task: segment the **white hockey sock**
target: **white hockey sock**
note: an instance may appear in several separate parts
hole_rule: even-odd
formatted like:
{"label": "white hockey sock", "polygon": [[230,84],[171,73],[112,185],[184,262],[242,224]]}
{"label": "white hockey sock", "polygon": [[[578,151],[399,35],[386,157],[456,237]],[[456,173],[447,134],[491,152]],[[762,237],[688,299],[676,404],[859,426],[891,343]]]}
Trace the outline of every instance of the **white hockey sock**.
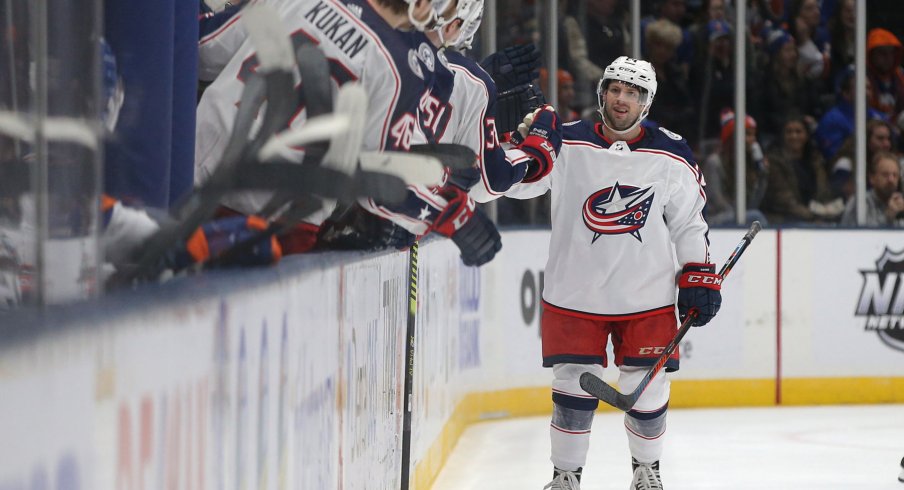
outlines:
{"label": "white hockey sock", "polygon": [[[639,399],[632,410],[625,415],[625,427],[631,454],[638,462],[651,463],[660,459],[663,446],[663,438],[666,428],[666,420],[670,388],[670,383],[664,373],[660,372],[652,381]],[[635,388],[646,373],[646,368],[622,366],[618,386],[625,392],[631,391]]]}
{"label": "white hockey sock", "polygon": [[598,406],[599,401],[582,390],[579,385],[579,378],[582,373],[589,371],[601,377],[602,367],[597,365],[558,364],[553,367],[555,378],[553,382],[553,395],[554,408],[550,429],[551,451],[551,460],[555,467],[564,470],[575,470],[584,466],[589,448],[590,433],[594,411]]}

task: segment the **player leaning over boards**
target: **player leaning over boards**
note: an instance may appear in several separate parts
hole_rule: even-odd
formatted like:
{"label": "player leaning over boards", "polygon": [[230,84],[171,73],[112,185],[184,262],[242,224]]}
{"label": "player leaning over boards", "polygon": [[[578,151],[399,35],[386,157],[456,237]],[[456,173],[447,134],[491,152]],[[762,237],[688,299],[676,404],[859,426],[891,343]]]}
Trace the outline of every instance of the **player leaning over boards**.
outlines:
{"label": "player leaning over boards", "polygon": [[[675,299],[682,319],[693,309],[700,311],[696,325],[706,324],[717,312],[722,303],[717,278],[708,250],[707,225],[701,213],[705,203],[701,177],[684,138],[663,128],[650,128],[639,125],[649,112],[657,87],[654,69],[649,62],[621,56],[606,68],[598,86],[599,110],[604,122],[593,125],[583,121],[565,124],[562,150],[550,175],[534,184],[518,184],[507,195],[526,199],[552,190],[552,232],[543,298],[542,345],[544,367],[553,367],[553,412],[550,430],[554,477],[545,489],[578,489],[588,450],[592,418],[599,401],[579,388],[579,377],[585,370],[600,376],[607,361],[604,345],[611,334],[621,391],[632,391],[676,332]],[[660,372],[624,419],[634,471],[631,489],[662,489],[659,469],[669,396],[669,380]],[[678,350],[666,365],[667,372],[678,369]],[[673,262],[673,249],[679,264]]]}

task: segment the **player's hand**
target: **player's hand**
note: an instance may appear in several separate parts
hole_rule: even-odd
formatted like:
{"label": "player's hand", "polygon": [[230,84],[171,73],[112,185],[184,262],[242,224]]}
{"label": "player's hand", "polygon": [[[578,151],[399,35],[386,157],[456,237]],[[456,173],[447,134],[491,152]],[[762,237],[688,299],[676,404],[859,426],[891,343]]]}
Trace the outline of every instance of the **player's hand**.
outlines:
{"label": "player's hand", "polygon": [[562,145],[562,127],[561,120],[555,112],[552,106],[546,105],[534,114],[526,136],[519,146],[521,150],[531,156],[533,161],[528,166],[527,172],[522,182],[528,183],[538,181],[550,173]]}
{"label": "player's hand", "polygon": [[445,236],[450,237],[459,249],[463,263],[469,266],[479,266],[491,261],[502,246],[500,234],[493,223],[481,210],[476,207],[476,203],[462,190],[454,186],[448,186],[440,193],[449,203],[434,220],[431,230]]}
{"label": "player's hand", "polygon": [[508,133],[516,130],[524,115],[547,103],[540,89],[533,84],[525,83],[505,91],[499,90],[496,103],[496,129],[501,134]]}
{"label": "player's hand", "polygon": [[886,211],[891,221],[892,220],[896,219],[899,213],[904,212],[904,195],[899,192],[895,192],[889,198]]}
{"label": "player's hand", "polygon": [[692,320],[692,326],[702,326],[709,322],[719,311],[721,304],[721,287],[722,277],[715,273],[715,264],[689,263],[684,266],[679,281],[679,290],[677,306],[680,320],[683,322],[691,312],[696,312],[696,318]]}
{"label": "player's hand", "polygon": [[527,84],[538,78],[541,54],[537,46],[531,43],[508,47],[490,55],[480,63],[481,65],[493,79],[497,86],[497,91],[502,92],[509,90],[518,85]]}

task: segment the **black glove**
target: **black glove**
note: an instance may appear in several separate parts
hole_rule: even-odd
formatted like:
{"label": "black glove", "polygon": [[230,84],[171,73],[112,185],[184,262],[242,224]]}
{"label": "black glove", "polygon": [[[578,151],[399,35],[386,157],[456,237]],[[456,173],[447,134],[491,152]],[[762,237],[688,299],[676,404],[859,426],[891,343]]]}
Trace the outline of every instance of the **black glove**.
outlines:
{"label": "black glove", "polygon": [[537,46],[531,43],[508,47],[490,55],[480,63],[483,68],[493,79],[497,86],[497,92],[505,92],[518,85],[527,84],[538,78],[541,54]]}
{"label": "black glove", "polygon": [[476,203],[461,190],[454,186],[448,186],[441,194],[449,203],[434,221],[431,230],[451,238],[459,249],[463,263],[468,266],[480,266],[490,261],[502,247],[501,236],[493,223],[480,209],[476,208]]}
{"label": "black glove", "polygon": [[545,98],[539,88],[529,83],[525,83],[498,93],[496,107],[496,128],[498,133],[502,134],[515,131],[525,116],[531,113],[537,108],[546,104]]}
{"label": "black glove", "polygon": [[722,277],[716,273],[714,264],[688,263],[683,268],[679,281],[679,290],[677,306],[680,320],[684,321],[690,312],[696,311],[697,316],[692,321],[692,326],[702,326],[709,322],[719,311],[721,304],[721,287]]}
{"label": "black glove", "polygon": [[481,180],[481,171],[477,166],[460,169],[449,170],[447,167],[447,175],[446,183],[451,184],[467,192],[469,190]]}
{"label": "black glove", "polygon": [[388,248],[403,250],[414,244],[416,237],[408,231],[392,222],[369,213],[356,203],[351,207],[333,216],[324,222],[318,235],[318,247],[336,250],[382,250]]}

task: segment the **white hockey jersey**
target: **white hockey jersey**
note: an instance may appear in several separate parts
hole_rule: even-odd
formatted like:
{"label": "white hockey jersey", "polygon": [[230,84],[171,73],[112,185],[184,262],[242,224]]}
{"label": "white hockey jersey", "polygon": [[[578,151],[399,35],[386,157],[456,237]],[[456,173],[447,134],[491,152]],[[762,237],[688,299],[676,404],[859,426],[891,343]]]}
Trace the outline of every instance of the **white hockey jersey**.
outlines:
{"label": "white hockey jersey", "polygon": [[474,150],[477,155],[480,180],[469,190],[469,195],[478,202],[487,202],[502,196],[505,191],[523,179],[530,157],[524,152],[517,148],[504,149],[500,143],[495,125],[496,86],[493,80],[478,63],[455,51],[445,50],[449,68],[454,75],[454,83],[449,102],[451,114],[438,133],[438,141],[462,144]]}
{"label": "white hockey jersey", "polygon": [[549,256],[545,272],[543,298],[545,307],[567,315],[614,320],[637,318],[673,310],[676,296],[676,279],[682,265],[691,262],[709,262],[708,227],[702,214],[705,198],[701,177],[685,139],[663,128],[644,128],[637,140],[610,142],[602,134],[600,126],[580,121],[564,126],[564,142],[552,173],[536,183],[516,185],[505,195],[522,199],[541,195],[551,188],[551,212],[552,228]]}
{"label": "white hockey jersey", "polygon": [[[407,150],[412,143],[426,142],[417,119],[419,101],[432,84],[427,68],[432,68],[432,60],[419,60],[417,49],[412,49],[411,36],[404,36],[386,23],[365,0],[258,0],[276,8],[295,44],[312,40],[324,53],[329,63],[330,75],[336,86],[352,81],[360,81],[368,94],[368,103],[363,150]],[[220,161],[233,125],[245,78],[257,65],[254,48],[244,32],[240,13],[221,28],[201,39],[199,47],[201,79],[215,79],[205,91],[198,106],[196,138],[195,181],[200,184],[211,175]],[[223,204],[247,214],[259,211],[270,195],[266,193],[241,193],[230,197]],[[290,123],[293,127],[302,124],[306,115],[303,110],[306,101],[299,100],[299,111]]]}

